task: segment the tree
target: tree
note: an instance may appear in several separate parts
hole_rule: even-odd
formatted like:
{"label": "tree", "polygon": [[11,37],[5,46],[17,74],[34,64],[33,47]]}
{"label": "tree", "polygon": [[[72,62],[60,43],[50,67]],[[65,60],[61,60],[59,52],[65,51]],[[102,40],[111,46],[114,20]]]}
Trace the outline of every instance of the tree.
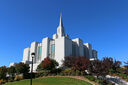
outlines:
{"label": "tree", "polygon": [[94,60],[96,61],[92,61],[89,67],[89,69],[88,69],[90,73],[97,76],[97,77],[100,76],[106,76],[108,74],[109,70],[106,66],[106,62],[105,64],[104,62],[99,60]]}
{"label": "tree", "polygon": [[65,56],[63,63],[64,66],[71,68],[74,70],[85,71],[88,67],[90,63],[90,60],[88,58],[80,56],[76,57],[70,56],[66,57]]}
{"label": "tree", "polygon": [[6,66],[2,66],[1,68],[0,66],[0,79],[1,79],[5,80],[6,78],[7,70]]}
{"label": "tree", "polygon": [[127,64],[125,66],[126,69],[128,69],[128,61],[123,63]]}
{"label": "tree", "polygon": [[55,68],[59,65],[58,62],[57,62],[53,59],[48,58],[50,57],[46,57],[38,66],[37,70],[50,70],[57,69]]}
{"label": "tree", "polygon": [[128,76],[128,62],[125,62],[126,65],[123,67],[127,68],[125,70],[125,74],[127,74]]}
{"label": "tree", "polygon": [[30,68],[28,64],[25,64],[21,62],[19,64],[18,62],[15,66],[16,72],[18,74],[23,74],[24,77],[27,77],[24,75],[27,75],[29,71],[29,67]]}
{"label": "tree", "polygon": [[78,57],[74,59],[73,68],[75,70],[84,71],[88,69],[90,62],[90,60],[88,58],[84,57]]}
{"label": "tree", "polygon": [[12,66],[8,68],[8,74],[11,76],[9,77],[14,77],[15,76],[16,70],[14,66]]}
{"label": "tree", "polygon": [[117,71],[117,69],[120,68],[121,63],[122,62],[118,61],[115,60],[112,66],[112,68],[116,73]]}
{"label": "tree", "polygon": [[70,67],[68,68],[72,67],[74,63],[75,57],[71,56],[66,56],[68,57],[64,57],[63,66]]}
{"label": "tree", "polygon": [[113,73],[114,71],[114,73],[117,72],[117,69],[120,68],[121,62],[119,61],[115,61],[117,60],[113,61],[113,58],[109,57],[104,57],[102,61],[107,69],[111,72]]}
{"label": "tree", "polygon": [[109,57],[104,57],[102,61],[103,61],[103,62],[109,70],[110,68],[111,70],[113,63],[113,58]]}

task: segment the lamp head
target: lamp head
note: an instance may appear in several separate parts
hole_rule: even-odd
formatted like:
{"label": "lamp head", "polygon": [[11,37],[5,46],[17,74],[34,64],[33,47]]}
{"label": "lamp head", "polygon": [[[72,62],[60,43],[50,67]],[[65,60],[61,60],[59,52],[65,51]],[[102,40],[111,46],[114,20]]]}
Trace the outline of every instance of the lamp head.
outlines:
{"label": "lamp head", "polygon": [[34,51],[32,54],[31,52],[31,56],[34,57],[35,55]]}

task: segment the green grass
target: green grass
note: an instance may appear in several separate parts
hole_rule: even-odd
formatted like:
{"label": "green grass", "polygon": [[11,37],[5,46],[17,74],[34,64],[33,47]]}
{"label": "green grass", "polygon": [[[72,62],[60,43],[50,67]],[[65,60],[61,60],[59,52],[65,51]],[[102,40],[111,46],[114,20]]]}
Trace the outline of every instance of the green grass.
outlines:
{"label": "green grass", "polygon": [[[84,81],[72,78],[66,77],[46,77],[48,78],[43,78],[33,79],[33,85],[93,85],[89,83]],[[30,85],[30,80],[23,80],[21,81],[11,82],[4,85]]]}

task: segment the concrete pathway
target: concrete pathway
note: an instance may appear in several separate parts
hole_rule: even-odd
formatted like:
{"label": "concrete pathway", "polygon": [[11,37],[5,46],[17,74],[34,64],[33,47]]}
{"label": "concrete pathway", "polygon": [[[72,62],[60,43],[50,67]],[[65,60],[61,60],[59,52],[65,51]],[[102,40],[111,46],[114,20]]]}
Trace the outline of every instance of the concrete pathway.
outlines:
{"label": "concrete pathway", "polygon": [[115,76],[113,76],[108,75],[106,76],[106,80],[107,80],[111,82],[115,83],[115,85],[128,85],[128,82],[127,82],[119,77]]}

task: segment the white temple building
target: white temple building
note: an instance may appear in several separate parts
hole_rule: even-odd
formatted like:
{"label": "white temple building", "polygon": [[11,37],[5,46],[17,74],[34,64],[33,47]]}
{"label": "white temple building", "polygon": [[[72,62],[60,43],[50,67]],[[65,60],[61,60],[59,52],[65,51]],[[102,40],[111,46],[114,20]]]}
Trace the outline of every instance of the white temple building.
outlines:
{"label": "white temple building", "polygon": [[48,57],[56,60],[59,64],[60,65],[62,65],[62,60],[64,60],[64,57],[69,56],[77,57],[80,56],[84,56],[89,58],[90,59],[97,59],[97,51],[93,49],[92,48],[91,44],[87,43],[84,44],[82,40],[78,38],[74,39],[70,39],[69,37],[65,32],[65,31],[62,20],[62,15],[60,15],[60,20],[59,25],[57,29],[57,33],[53,35],[53,38],[52,39],[48,37],[47,37],[43,39],[42,38],[42,42],[33,42],[31,43],[31,47],[29,48],[25,48],[23,54],[23,60],[22,62],[29,64],[31,64],[31,59],[32,61],[31,54],[31,53],[35,53],[33,64],[34,62],[33,67],[34,65],[33,70],[36,70],[38,65],[39,65],[44,58]]}

